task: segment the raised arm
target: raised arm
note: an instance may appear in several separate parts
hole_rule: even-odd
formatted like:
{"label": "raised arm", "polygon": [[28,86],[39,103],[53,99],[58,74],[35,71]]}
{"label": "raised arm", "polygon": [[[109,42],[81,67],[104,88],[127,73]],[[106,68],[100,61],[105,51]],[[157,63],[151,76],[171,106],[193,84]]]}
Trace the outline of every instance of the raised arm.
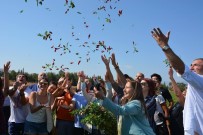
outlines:
{"label": "raised arm", "polygon": [[[81,75],[81,77],[84,75],[84,71],[81,71],[77,73],[78,78],[77,89],[77,90],[81,90],[81,81],[82,81],[80,77]],[[83,81],[84,81],[84,80],[83,79]]]}
{"label": "raised arm", "polygon": [[107,93],[106,92],[106,97],[110,99],[111,101],[113,96],[112,91],[112,86],[109,80],[108,73],[109,72],[106,72],[105,79],[105,86]]}
{"label": "raised arm", "polygon": [[102,60],[104,63],[106,67],[106,75],[108,75],[108,79],[110,83],[111,83],[114,90],[116,91],[120,98],[123,96],[123,89],[115,82],[111,71],[109,65],[109,61],[105,56],[101,56]]}
{"label": "raised arm", "polygon": [[65,88],[67,84],[69,77],[69,73],[67,72],[65,72],[65,75],[64,80],[62,84],[63,85],[61,86]]}
{"label": "raised arm", "polygon": [[10,66],[10,61],[9,61],[5,64],[4,65],[4,84],[3,93],[5,97],[8,96],[9,90],[9,73],[8,73]]}
{"label": "raised arm", "polygon": [[118,65],[116,61],[115,55],[116,54],[112,53],[111,58],[112,64],[114,67],[116,71],[118,77],[123,86],[125,86],[126,82],[126,79],[123,74]]}
{"label": "raised arm", "polygon": [[159,28],[155,28],[151,31],[152,35],[152,36],[156,41],[165,54],[171,65],[176,71],[177,72],[182,75],[183,74],[185,70],[185,66],[183,61],[177,56],[169,46],[168,44],[169,36],[170,36],[170,32],[168,32],[165,36]]}
{"label": "raised arm", "polygon": [[173,76],[173,69],[171,68],[169,68],[168,75],[169,73],[169,77],[170,79],[172,84],[172,88],[174,92],[178,99],[179,103],[183,106],[184,106],[185,98],[182,93],[175,80]]}
{"label": "raised arm", "polygon": [[80,72],[79,74],[78,72],[78,81],[80,84],[80,88],[79,88],[82,92],[85,98],[88,102],[88,103],[91,102],[91,101],[93,97],[94,96],[89,95],[86,90],[86,86],[87,88],[85,81],[84,83],[85,77],[85,76],[84,72]]}

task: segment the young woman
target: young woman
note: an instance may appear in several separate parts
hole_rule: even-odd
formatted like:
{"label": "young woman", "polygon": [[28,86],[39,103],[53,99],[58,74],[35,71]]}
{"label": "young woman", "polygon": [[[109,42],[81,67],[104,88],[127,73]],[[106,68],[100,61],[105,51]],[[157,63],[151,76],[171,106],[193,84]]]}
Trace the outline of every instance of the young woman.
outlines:
{"label": "young woman", "polygon": [[46,79],[41,79],[39,83],[39,91],[31,93],[29,98],[30,110],[28,115],[26,119],[24,133],[30,135],[47,135],[48,133],[47,129],[46,112],[46,108],[49,108],[50,110],[50,106],[51,106],[53,102],[53,98],[50,93],[49,95],[47,92],[48,84],[48,80]]}
{"label": "young woman", "polygon": [[156,131],[156,124],[154,120],[154,116],[156,109],[156,101],[155,97],[156,99],[155,90],[155,83],[153,82],[154,81],[148,78],[144,78],[140,81],[141,83],[143,96],[144,96],[145,103],[147,110],[148,114],[148,118],[150,125],[155,133]]}
{"label": "young woman", "polygon": [[94,87],[96,97],[103,100],[103,102],[102,106],[103,106],[114,114],[119,116],[118,127],[118,135],[126,135],[131,134],[138,135],[142,134],[149,135],[155,135],[153,131],[148,122],[146,109],[142,92],[142,88],[140,83],[132,81],[127,81],[127,82],[123,91],[124,91],[124,95],[122,100],[123,105],[121,106],[114,104],[112,101],[105,97],[101,90],[100,92],[95,88]]}
{"label": "young woman", "polygon": [[[169,121],[170,120],[166,118],[169,118],[169,114],[168,109],[166,105],[166,103],[162,95],[157,93],[155,98],[156,102],[156,109],[154,115],[154,120],[156,124],[156,134],[159,135],[170,135]],[[144,78],[141,82],[144,98],[146,99],[147,96],[152,95],[154,94],[155,90],[155,83],[153,86],[153,81],[150,79]]]}

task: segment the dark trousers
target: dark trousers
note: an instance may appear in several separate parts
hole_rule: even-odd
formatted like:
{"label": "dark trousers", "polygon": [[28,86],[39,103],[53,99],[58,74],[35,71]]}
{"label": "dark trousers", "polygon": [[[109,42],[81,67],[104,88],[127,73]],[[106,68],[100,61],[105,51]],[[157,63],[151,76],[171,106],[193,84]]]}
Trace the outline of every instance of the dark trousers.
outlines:
{"label": "dark trousers", "polygon": [[21,123],[9,122],[9,135],[23,135],[24,133],[24,123]]}
{"label": "dark trousers", "polygon": [[169,134],[168,131],[167,127],[165,123],[164,123],[160,125],[157,125],[156,128],[156,135],[168,135]]}
{"label": "dark trousers", "polygon": [[74,135],[90,135],[87,131],[82,128],[76,128],[75,126],[74,131]]}
{"label": "dark trousers", "polygon": [[10,116],[10,106],[4,106],[3,109],[3,111],[5,119],[6,125],[6,130],[8,134],[8,120]]}

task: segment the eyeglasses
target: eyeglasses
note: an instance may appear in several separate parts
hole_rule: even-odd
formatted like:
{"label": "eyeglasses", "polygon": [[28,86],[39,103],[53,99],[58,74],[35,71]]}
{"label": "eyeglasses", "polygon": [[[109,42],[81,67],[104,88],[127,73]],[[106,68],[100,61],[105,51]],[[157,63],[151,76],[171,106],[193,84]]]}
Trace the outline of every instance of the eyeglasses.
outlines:
{"label": "eyeglasses", "polygon": [[192,67],[193,66],[199,66],[197,67],[203,66],[203,65],[199,64],[193,64],[189,65]]}
{"label": "eyeglasses", "polygon": [[48,85],[48,82],[41,82],[38,84],[43,85]]}
{"label": "eyeglasses", "polygon": [[147,86],[149,85],[145,82],[141,83],[142,86]]}

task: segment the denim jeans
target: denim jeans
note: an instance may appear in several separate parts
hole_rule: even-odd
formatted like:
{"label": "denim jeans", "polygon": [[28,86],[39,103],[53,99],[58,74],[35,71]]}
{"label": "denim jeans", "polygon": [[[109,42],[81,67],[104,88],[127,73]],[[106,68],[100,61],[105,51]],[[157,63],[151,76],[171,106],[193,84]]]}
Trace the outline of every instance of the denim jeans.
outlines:
{"label": "denim jeans", "polygon": [[7,123],[9,124],[9,128],[8,126],[9,132],[8,130],[9,134],[10,135],[23,135],[24,133],[24,123],[20,123],[11,122]]}

